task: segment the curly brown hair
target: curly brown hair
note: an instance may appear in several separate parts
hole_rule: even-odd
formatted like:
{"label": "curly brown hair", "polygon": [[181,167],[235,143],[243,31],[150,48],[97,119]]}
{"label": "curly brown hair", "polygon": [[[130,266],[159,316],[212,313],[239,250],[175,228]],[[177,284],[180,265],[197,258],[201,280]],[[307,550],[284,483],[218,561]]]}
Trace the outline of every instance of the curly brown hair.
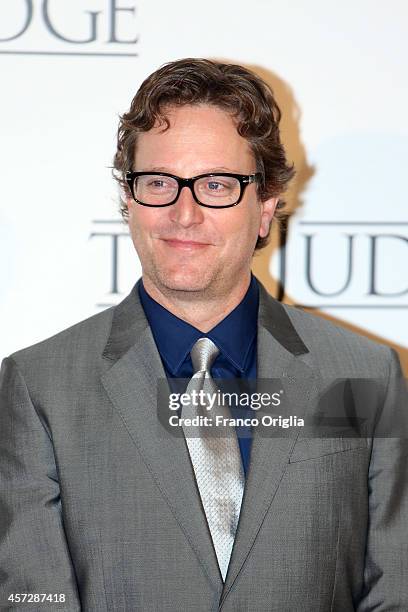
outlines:
{"label": "curly brown hair", "polygon": [[[150,130],[158,123],[169,127],[169,121],[165,111],[176,106],[205,104],[215,106],[227,112],[235,119],[238,133],[248,141],[255,158],[257,172],[262,173],[263,181],[258,187],[258,196],[262,202],[282,193],[295,173],[293,165],[287,163],[285,151],[280,139],[279,126],[281,112],[276,102],[271,88],[257,75],[243,66],[196,58],[186,58],[165,64],[145,79],[132,101],[129,111],[120,116],[117,138],[117,149],[114,157],[113,175],[126,195],[130,195],[124,174],[133,169],[138,133]],[[128,220],[128,206],[121,198],[120,211],[125,222]],[[275,219],[282,220],[286,215],[282,210],[284,203],[280,200],[275,215]],[[256,250],[266,246],[270,234],[264,238],[257,237]]]}

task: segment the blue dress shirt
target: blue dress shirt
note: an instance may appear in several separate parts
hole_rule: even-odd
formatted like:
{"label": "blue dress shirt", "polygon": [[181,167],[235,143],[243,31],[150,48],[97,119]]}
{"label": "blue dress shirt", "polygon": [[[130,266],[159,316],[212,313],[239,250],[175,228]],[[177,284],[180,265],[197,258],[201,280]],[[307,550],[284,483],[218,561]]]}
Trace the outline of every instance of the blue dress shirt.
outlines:
{"label": "blue dress shirt", "polygon": [[[259,300],[259,290],[256,278],[252,275],[249,287],[243,299],[229,315],[208,332],[204,333],[173,314],[157,302],[147,293],[141,279],[138,285],[140,300],[148,321],[168,378],[192,378],[193,372],[190,351],[199,337],[209,337],[220,350],[211,370],[212,378],[231,379],[256,379],[257,324]],[[244,471],[247,475],[249,463],[252,438],[250,427],[236,427]],[[236,412],[236,408],[231,406],[232,417],[250,416],[250,410]]]}

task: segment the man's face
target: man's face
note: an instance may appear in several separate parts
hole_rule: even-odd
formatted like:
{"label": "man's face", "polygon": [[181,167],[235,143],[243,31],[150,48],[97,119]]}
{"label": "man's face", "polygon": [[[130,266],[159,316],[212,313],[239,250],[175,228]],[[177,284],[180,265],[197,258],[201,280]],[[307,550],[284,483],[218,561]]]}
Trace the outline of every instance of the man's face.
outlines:
{"label": "man's face", "polygon": [[[176,203],[170,206],[161,208],[150,208],[136,203],[132,198],[128,199],[130,233],[141,262],[145,284],[152,285],[164,295],[174,291],[195,292],[208,297],[222,295],[239,282],[248,282],[251,261],[258,235],[263,236],[267,234],[277,199],[262,203],[257,200],[255,184],[249,184],[241,201],[237,206],[223,209],[212,209],[199,206],[194,200],[189,188],[183,188]],[[136,149],[134,171],[163,171],[185,178],[216,171],[243,174],[255,173],[255,160],[247,141],[239,135],[230,114],[212,106],[183,106],[170,110],[167,115],[171,126],[165,131],[159,126],[139,135]]]}

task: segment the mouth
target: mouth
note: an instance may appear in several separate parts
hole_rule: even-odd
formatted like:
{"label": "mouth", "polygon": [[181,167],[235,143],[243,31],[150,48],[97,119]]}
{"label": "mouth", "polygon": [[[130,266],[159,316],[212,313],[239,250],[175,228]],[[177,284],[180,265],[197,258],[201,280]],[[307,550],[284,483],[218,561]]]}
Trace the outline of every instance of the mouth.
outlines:
{"label": "mouth", "polygon": [[169,247],[174,249],[183,250],[199,250],[209,246],[209,243],[202,242],[189,240],[171,239],[162,239],[165,244]]}

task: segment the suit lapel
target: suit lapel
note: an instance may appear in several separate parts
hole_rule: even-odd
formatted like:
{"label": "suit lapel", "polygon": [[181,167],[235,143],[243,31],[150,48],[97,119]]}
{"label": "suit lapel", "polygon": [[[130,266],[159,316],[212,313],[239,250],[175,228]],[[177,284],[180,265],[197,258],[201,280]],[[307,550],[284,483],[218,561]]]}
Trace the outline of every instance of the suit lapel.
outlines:
{"label": "suit lapel", "polygon": [[[269,296],[261,285],[260,290],[260,305],[258,321],[257,374],[258,379],[280,378],[279,390],[283,390],[281,406],[273,412],[285,416],[285,410],[301,418],[310,400],[310,396],[316,392],[315,380],[308,350],[293,326],[282,305]],[[266,513],[274,498],[285,470],[290,452],[295,443],[299,431],[296,427],[274,430],[271,438],[271,428],[261,426],[254,429],[250,464],[244,494],[239,523],[229,568],[222,596],[223,603],[247,558],[259,531]]]}
{"label": "suit lapel", "polygon": [[159,425],[157,413],[157,384],[159,379],[165,379],[165,374],[160,357],[142,308],[140,304],[136,285],[129,296],[115,308],[111,332],[103,354],[104,358],[113,362],[112,367],[101,376],[102,383],[112,403],[118,412],[128,433],[132,439],[157,485],[196,554],[215,590],[221,591],[222,582],[211,538],[199,498],[184,437],[177,437],[169,434]]}

